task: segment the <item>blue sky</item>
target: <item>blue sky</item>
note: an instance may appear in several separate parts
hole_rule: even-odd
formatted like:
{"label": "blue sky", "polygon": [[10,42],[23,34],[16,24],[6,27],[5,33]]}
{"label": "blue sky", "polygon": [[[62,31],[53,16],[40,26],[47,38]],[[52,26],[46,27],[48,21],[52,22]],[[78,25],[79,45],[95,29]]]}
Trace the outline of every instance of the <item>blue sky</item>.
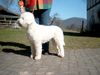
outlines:
{"label": "blue sky", "polygon": [[77,17],[86,18],[86,12],[87,14],[86,9],[86,4],[85,0],[53,0],[53,3],[50,15],[52,16],[56,13],[58,13],[58,17],[60,17],[62,19],[67,19],[73,17]]}

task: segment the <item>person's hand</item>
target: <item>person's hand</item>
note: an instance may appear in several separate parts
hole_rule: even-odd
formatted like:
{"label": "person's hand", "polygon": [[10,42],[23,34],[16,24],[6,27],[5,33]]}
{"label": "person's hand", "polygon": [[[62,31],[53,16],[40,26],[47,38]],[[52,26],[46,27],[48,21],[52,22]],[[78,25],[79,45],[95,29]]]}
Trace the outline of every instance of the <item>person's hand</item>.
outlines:
{"label": "person's hand", "polygon": [[25,11],[25,9],[22,5],[20,8],[21,13],[24,13]]}
{"label": "person's hand", "polygon": [[19,4],[21,13],[25,12],[24,4],[23,0],[20,0],[18,4]]}

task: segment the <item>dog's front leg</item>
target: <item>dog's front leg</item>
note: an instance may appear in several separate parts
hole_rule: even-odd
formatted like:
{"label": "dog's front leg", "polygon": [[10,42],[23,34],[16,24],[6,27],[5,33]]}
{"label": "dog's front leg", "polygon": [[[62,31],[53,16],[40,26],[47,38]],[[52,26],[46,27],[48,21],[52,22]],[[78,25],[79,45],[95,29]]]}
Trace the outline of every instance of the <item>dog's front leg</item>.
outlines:
{"label": "dog's front leg", "polygon": [[40,43],[36,43],[35,47],[36,49],[36,55],[34,59],[37,60],[41,59],[42,49],[42,44]]}
{"label": "dog's front leg", "polygon": [[31,53],[30,57],[33,59],[35,56],[35,52],[36,54],[34,44],[31,44]]}

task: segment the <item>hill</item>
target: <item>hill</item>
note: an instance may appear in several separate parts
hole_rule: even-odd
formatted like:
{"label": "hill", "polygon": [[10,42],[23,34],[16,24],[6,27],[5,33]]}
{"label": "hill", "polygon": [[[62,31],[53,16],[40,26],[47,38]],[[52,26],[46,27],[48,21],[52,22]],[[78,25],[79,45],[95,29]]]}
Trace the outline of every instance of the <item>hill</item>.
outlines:
{"label": "hill", "polygon": [[68,19],[62,20],[60,18],[56,18],[53,23],[55,25],[59,26],[64,29],[75,30],[80,31],[82,27],[82,23],[83,25],[84,30],[85,29],[87,24],[87,20],[83,18],[75,17],[73,17]]}
{"label": "hill", "polygon": [[86,19],[82,18],[74,17],[72,18],[70,18],[63,21],[63,26],[65,29],[78,30],[79,31],[82,27],[82,23],[85,30],[87,24]]}

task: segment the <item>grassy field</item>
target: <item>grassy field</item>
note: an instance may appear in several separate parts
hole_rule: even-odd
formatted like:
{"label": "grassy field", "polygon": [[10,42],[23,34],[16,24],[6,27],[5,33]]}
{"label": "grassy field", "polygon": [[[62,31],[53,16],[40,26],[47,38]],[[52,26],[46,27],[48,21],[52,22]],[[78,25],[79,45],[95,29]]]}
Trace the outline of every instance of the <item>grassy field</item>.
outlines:
{"label": "grassy field", "polygon": [[[0,52],[5,49],[20,50],[23,48],[30,46],[26,36],[25,29],[19,29],[5,28],[1,28],[0,31]],[[94,48],[100,48],[100,37],[93,37],[87,36],[83,36],[76,32],[64,32],[65,36],[64,35],[65,39],[65,45],[66,43],[65,48],[65,50],[75,49],[75,50],[79,49]],[[55,49],[53,45],[50,45],[50,49]]]}

